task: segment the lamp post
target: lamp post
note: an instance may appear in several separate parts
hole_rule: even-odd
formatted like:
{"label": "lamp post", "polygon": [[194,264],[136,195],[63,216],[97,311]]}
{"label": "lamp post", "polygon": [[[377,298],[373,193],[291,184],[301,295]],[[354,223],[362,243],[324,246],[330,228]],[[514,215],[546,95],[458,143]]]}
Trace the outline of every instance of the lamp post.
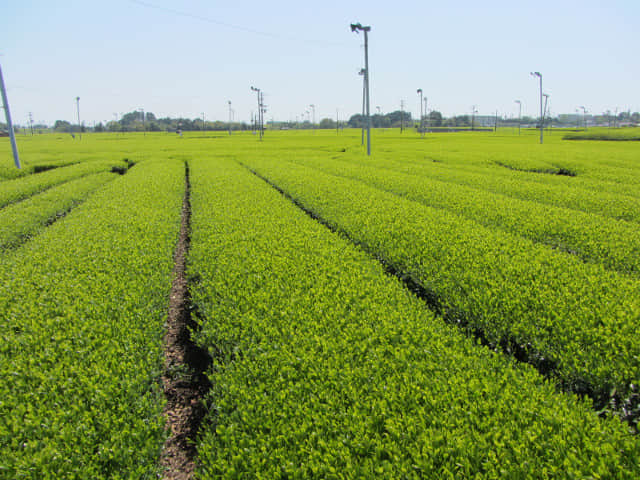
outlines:
{"label": "lamp post", "polygon": [[530,72],[531,76],[540,78],[539,79],[540,99],[540,144],[543,144],[543,115],[544,117],[543,108],[543,103],[542,80],[542,76],[540,72]]}
{"label": "lamp post", "polygon": [[370,131],[371,127],[370,108],[369,80],[368,51],[368,33],[372,28],[369,26],[363,26],[359,23],[355,24],[350,24],[351,31],[357,33],[360,31],[364,32],[365,61],[364,72],[364,77],[366,96],[366,112],[367,134],[367,155],[371,155],[371,136]]}
{"label": "lamp post", "polygon": [[515,104],[516,102],[519,106],[518,126],[518,133],[520,137],[521,125],[521,101],[519,100],[515,100]]}
{"label": "lamp post", "polygon": [[423,134],[424,136],[423,129],[423,118],[424,120],[423,111],[423,91],[421,88],[417,89],[417,93],[420,97],[420,117],[419,130],[422,136]]}
{"label": "lamp post", "polygon": [[203,135],[204,137],[205,127],[205,112],[201,112],[202,118],[202,127]]}
{"label": "lamp post", "polygon": [[232,111],[231,106],[232,102],[230,101],[228,101],[229,113],[229,135],[232,135]]}
{"label": "lamp post", "polygon": [[312,128],[313,133],[315,134],[315,133],[316,125],[315,127],[316,122],[315,109],[315,105],[313,104],[309,105],[309,106],[312,110],[313,119]]}
{"label": "lamp post", "polygon": [[547,113],[547,109],[549,94],[544,93],[543,95],[544,99],[543,117],[542,122],[542,128],[544,128],[544,124],[546,119]]}

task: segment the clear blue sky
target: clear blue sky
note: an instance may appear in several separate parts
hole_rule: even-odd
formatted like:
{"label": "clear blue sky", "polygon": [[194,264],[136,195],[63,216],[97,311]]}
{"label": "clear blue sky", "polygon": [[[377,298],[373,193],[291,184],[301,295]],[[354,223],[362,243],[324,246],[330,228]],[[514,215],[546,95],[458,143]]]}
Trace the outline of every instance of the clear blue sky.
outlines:
{"label": "clear blue sky", "polygon": [[121,0],[104,1],[76,0],[61,2],[23,0],[3,2],[0,24],[0,58],[15,124],[25,124],[31,111],[35,120],[51,123],[57,119],[75,120],[75,96],[80,96],[81,118],[87,122],[110,120],[121,113],[143,108],[160,116],[180,116],[227,120],[229,99],[239,121],[249,119],[256,102],[250,85],[263,89],[268,107],[267,119],[293,120],[315,103],[316,118],[352,115],[360,110],[362,78],[356,73],[363,65],[363,36],[350,32],[349,23],[371,24],[370,43],[371,105],[387,112],[399,109],[401,99],[415,117],[419,107],[416,89],[422,87],[432,107],[447,115],[469,113],[475,104],[481,114],[517,115],[516,98],[523,101],[523,114],[538,114],[538,83],[528,72],[539,70],[543,75],[543,90],[550,95],[551,113],[572,113],[582,104],[593,114],[618,109],[640,111],[637,26],[640,19],[639,0],[480,1],[476,0],[383,2],[326,0],[322,2],[283,1]]}

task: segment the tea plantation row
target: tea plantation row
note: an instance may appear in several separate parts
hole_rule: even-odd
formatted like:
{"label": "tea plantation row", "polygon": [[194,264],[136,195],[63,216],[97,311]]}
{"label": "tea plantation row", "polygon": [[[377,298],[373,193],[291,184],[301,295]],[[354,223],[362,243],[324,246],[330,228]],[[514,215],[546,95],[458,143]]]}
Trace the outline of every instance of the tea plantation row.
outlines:
{"label": "tea plantation row", "polygon": [[[212,369],[211,418],[198,444],[201,478],[548,478],[563,476],[575,478],[634,477],[639,470],[637,454],[640,445],[615,418],[600,420],[584,401],[558,393],[532,369],[480,346],[438,318],[396,280],[387,276],[379,263],[349,241],[316,222],[272,188],[231,161],[215,160],[191,162],[193,223],[190,268],[192,295],[202,328],[196,338],[215,355]],[[323,174],[313,173],[313,179],[291,165],[260,167],[292,191],[294,183],[317,186],[328,197]],[[350,185],[351,194],[362,199],[374,230],[376,200]],[[355,205],[326,198],[344,210],[366,213]],[[331,178],[332,187],[342,192],[341,180]]]}
{"label": "tea plantation row", "polygon": [[360,182],[328,174],[303,166],[280,160],[246,158],[247,163],[307,208],[404,274],[410,277],[435,297],[439,309],[452,321],[479,331],[490,343],[510,349],[522,349],[530,362],[555,375],[564,388],[590,394],[604,403],[614,388],[624,396],[640,379],[640,339],[636,330],[640,312],[640,281],[607,270],[599,264],[585,264],[574,257],[507,233],[489,229],[446,210],[432,208],[368,186]]}

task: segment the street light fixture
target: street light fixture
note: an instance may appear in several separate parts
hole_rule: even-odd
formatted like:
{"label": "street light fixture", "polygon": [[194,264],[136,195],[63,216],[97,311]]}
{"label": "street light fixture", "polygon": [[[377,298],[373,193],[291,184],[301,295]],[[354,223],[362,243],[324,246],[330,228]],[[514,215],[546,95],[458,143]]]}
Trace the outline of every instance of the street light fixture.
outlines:
{"label": "street light fixture", "polygon": [[518,126],[518,133],[520,137],[521,129],[521,113],[522,105],[520,100],[515,100],[515,104],[516,102],[519,106]]}
{"label": "street light fixture", "polygon": [[477,107],[478,106],[474,105],[472,107],[472,115],[471,130],[474,131],[475,129],[475,114],[478,113]]}
{"label": "street light fixture", "polygon": [[539,79],[540,99],[540,144],[543,144],[543,103],[542,80],[542,76],[540,72],[530,72],[531,76],[540,78]]}
{"label": "street light fixture", "polygon": [[369,81],[368,51],[368,32],[370,32],[371,28],[370,26],[363,26],[359,23],[355,24],[350,24],[351,31],[357,33],[360,31],[364,32],[365,61],[364,72],[364,78],[366,98],[366,112],[367,134],[367,155],[371,155],[371,140],[370,131],[371,127],[370,108]]}

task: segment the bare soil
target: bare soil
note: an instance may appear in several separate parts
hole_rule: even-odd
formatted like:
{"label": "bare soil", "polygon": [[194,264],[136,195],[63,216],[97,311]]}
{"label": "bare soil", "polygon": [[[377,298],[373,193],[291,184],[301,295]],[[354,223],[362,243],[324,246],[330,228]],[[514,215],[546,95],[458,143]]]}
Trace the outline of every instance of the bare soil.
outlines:
{"label": "bare soil", "polygon": [[196,449],[195,440],[199,428],[207,409],[202,398],[211,387],[205,372],[212,361],[207,352],[194,344],[191,338],[191,331],[197,327],[190,317],[191,305],[186,274],[186,260],[190,243],[190,186],[188,165],[185,165],[185,193],[182,210],[181,229],[175,253],[175,261],[166,332],[164,339],[164,366],[163,385],[167,403],[165,412],[169,436],[164,445],[161,458],[161,464],[164,470],[163,478],[169,480],[186,480],[194,478]]}

